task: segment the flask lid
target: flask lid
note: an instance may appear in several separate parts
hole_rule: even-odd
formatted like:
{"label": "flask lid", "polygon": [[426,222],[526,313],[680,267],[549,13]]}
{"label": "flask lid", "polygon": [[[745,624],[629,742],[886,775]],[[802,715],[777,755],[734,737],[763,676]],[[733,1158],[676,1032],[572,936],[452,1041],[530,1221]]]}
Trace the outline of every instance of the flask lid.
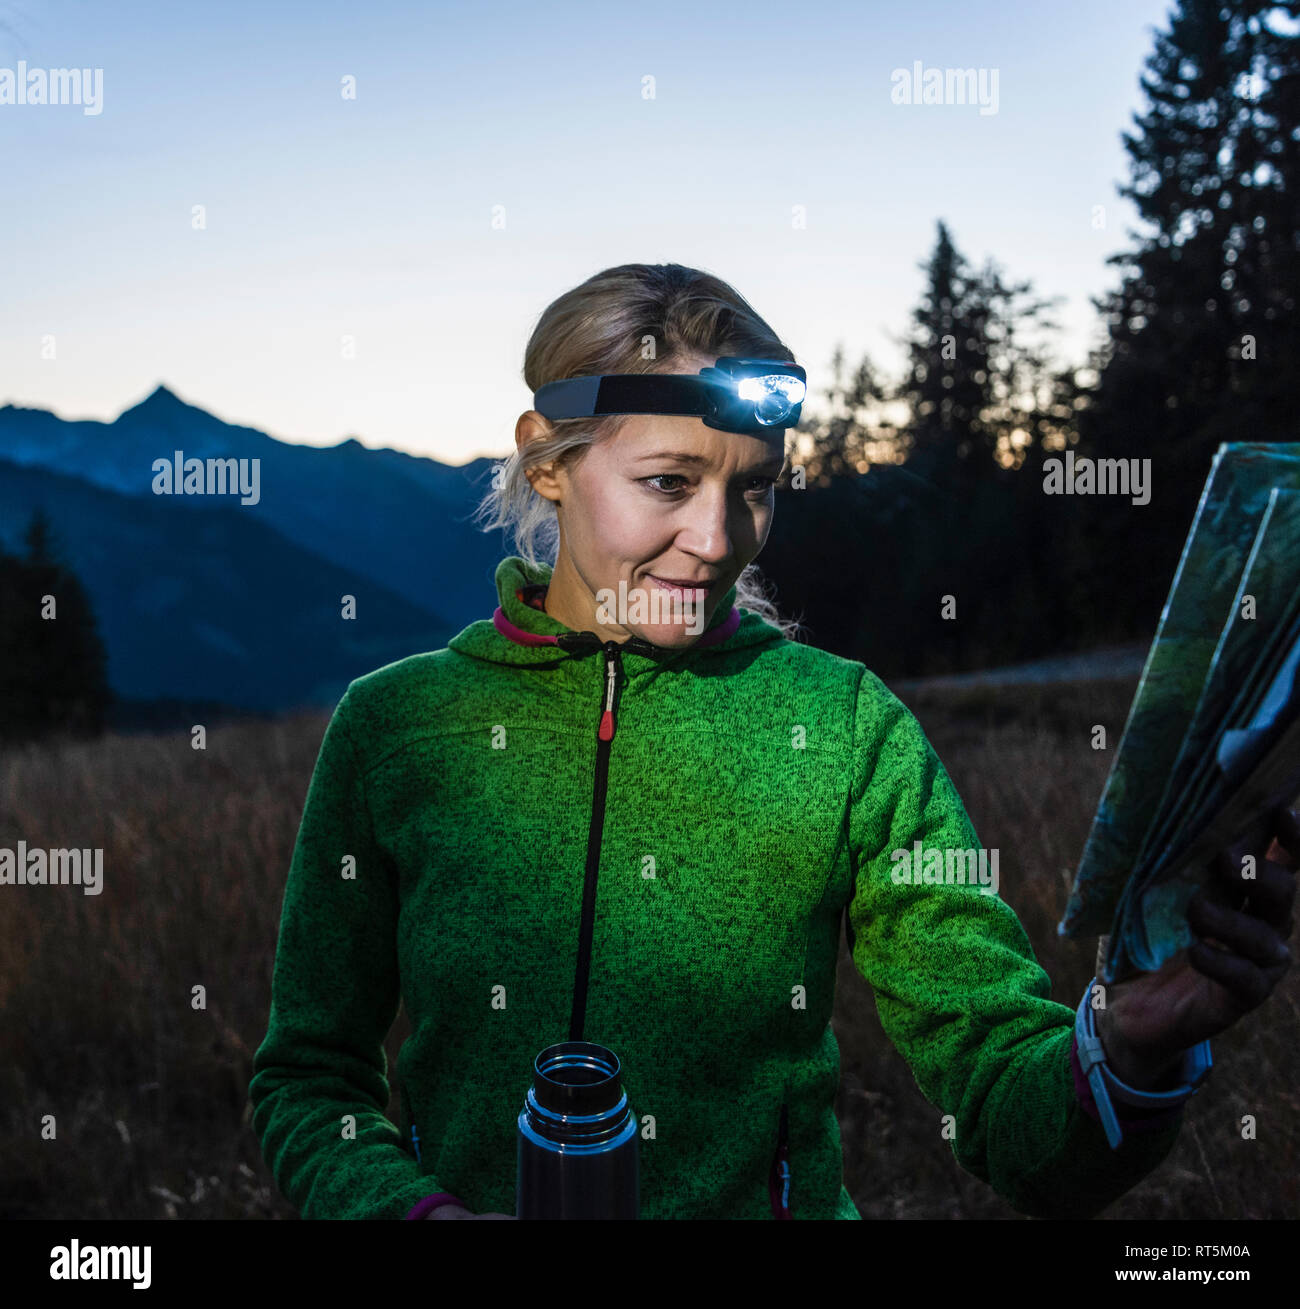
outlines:
{"label": "flask lid", "polygon": [[591,1115],[609,1111],[617,1105],[621,1097],[619,1078],[621,1066],[617,1056],[605,1047],[586,1041],[566,1041],[545,1048],[536,1056],[534,1072],[534,1093],[537,1100],[546,1110],[562,1115]]}

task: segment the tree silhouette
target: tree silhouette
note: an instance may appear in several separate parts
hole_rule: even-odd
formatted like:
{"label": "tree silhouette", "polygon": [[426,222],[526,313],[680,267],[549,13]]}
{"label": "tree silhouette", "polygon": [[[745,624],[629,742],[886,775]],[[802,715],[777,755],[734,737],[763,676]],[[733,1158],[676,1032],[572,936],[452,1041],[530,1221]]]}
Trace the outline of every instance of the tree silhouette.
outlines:
{"label": "tree silhouette", "polygon": [[946,223],[939,221],[933,253],[922,267],[928,276],[920,304],[913,310],[907,375],[894,397],[907,403],[912,418],[905,431],[910,450],[909,466],[947,488],[969,492],[973,481],[992,479],[994,469],[1017,467],[1041,433],[1050,394],[1046,360],[1037,345],[1021,339],[1026,329],[1044,332],[1056,327],[1043,316],[1055,301],[1033,299],[1031,283],[1008,283],[991,259],[977,273],[956,248]]}
{"label": "tree silhouette", "polygon": [[106,677],[107,659],[89,599],[79,580],[63,561],[51,522],[43,509],[35,510],[24,534],[25,556],[14,556],[0,549],[0,739],[29,740],[56,733],[81,736],[101,734],[111,695]]}
{"label": "tree silhouette", "polygon": [[1181,0],[1169,14],[1169,31],[1158,33],[1141,82],[1149,104],[1123,139],[1130,158],[1131,181],[1120,189],[1150,226],[1146,234],[1130,233],[1137,246],[1107,260],[1121,270],[1121,286],[1093,302],[1106,316],[1107,333],[1097,391],[1080,415],[1081,444],[1101,457],[1151,458],[1152,501],[1148,506],[1098,505],[1089,545],[1101,571],[1112,572],[1128,559],[1142,556],[1145,566],[1129,593],[1109,597],[1116,621],[1129,619],[1128,594],[1143,626],[1157,616],[1216,448],[1221,442],[1294,440],[1294,415],[1300,394],[1296,297],[1300,279],[1300,78],[1296,77],[1297,34],[1279,29],[1278,16],[1295,8],[1247,0]]}
{"label": "tree silhouette", "polygon": [[[1043,456],[1074,439],[1077,382],[1072,370],[1053,371],[1043,340],[1056,326],[1044,316],[1053,302],[1036,299],[1028,282],[1010,282],[991,259],[977,272],[960,253],[947,225],[940,220],[920,302],[912,314],[906,374],[889,385],[866,357],[846,381],[842,348],[832,360],[831,413],[800,430],[812,434],[808,497],[787,497],[778,516],[777,548],[763,565],[782,593],[806,603],[810,628],[822,642],[883,672],[916,675],[1037,654],[1079,642],[1067,579],[1078,571],[1077,506],[1043,494]],[[852,606],[843,606],[841,586],[844,557],[853,557]],[[947,594],[955,599],[957,622],[944,618],[941,606]]]}
{"label": "tree silhouette", "polygon": [[809,453],[802,455],[808,485],[826,486],[834,478],[861,475],[877,464],[900,462],[902,457],[897,431],[882,410],[890,395],[869,357],[864,356],[851,377],[846,380],[844,349],[837,344],[831,360],[832,385],[824,392],[830,408],[826,417],[809,414],[799,426],[800,443]]}

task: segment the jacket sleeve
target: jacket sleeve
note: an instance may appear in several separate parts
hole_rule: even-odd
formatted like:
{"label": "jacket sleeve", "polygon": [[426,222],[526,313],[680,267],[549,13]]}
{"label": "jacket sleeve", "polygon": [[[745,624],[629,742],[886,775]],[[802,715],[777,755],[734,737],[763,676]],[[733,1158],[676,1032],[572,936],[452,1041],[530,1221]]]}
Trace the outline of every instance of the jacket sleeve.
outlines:
{"label": "jacket sleeve", "polygon": [[1071,1068],[1075,1011],[1050,999],[1050,984],[1013,909],[974,880],[913,884],[910,861],[894,860],[893,853],[921,848],[948,868],[948,850],[978,850],[978,840],[959,795],[913,714],[865,667],[857,695],[849,829],[854,889],[848,912],[848,936],[856,968],[872,987],[883,1029],[909,1066],[923,1095],[944,1115],[952,1115],[954,1157],[963,1168],[988,1183],[1018,1211],[1036,1217],[1091,1217],[1142,1179],[1171,1151],[1181,1125],[1181,1113],[1131,1132],[1126,1125],[1119,1149],[1111,1150],[1094,1109],[1080,1102]]}
{"label": "jacket sleeve", "polygon": [[[397,890],[395,869],[373,839],[362,768],[348,727],[350,687],[327,726],[310,784],[283,897],[267,1033],[255,1055],[249,1091],[253,1128],[277,1185],[304,1218],[402,1218],[423,1196],[443,1189],[400,1145],[400,1132],[386,1116],[389,1094],[384,1041],[399,1011],[400,986],[396,952]],[[355,859],[355,876],[345,876],[345,855]]]}

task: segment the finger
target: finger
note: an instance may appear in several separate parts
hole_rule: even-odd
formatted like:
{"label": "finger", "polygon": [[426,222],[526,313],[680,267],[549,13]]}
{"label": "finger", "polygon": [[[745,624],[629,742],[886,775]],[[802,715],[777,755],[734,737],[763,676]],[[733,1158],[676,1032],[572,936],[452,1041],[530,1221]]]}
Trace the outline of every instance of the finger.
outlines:
{"label": "finger", "polygon": [[1276,861],[1270,860],[1262,864],[1254,881],[1242,879],[1249,888],[1247,900],[1241,911],[1264,921],[1284,939],[1290,935],[1290,921],[1297,890],[1294,874]]}
{"label": "finger", "polygon": [[1194,969],[1225,987],[1243,1013],[1255,1008],[1268,997],[1274,984],[1259,967],[1247,960],[1225,951],[1219,951],[1198,940],[1188,950],[1187,959]]}
{"label": "finger", "polygon": [[1281,805],[1274,811],[1273,818],[1274,838],[1290,858],[1290,871],[1294,872],[1300,864],[1300,818],[1286,805]]}
{"label": "finger", "polygon": [[1188,907],[1188,922],[1199,937],[1211,937],[1223,943],[1235,954],[1261,967],[1289,963],[1290,951],[1275,929],[1260,918],[1243,911],[1235,911],[1206,899],[1194,899]]}
{"label": "finger", "polygon": [[1212,878],[1202,887],[1200,894],[1213,902],[1234,910],[1240,909],[1245,902],[1248,892],[1248,883],[1241,877],[1242,865],[1238,847],[1219,850],[1211,861]]}

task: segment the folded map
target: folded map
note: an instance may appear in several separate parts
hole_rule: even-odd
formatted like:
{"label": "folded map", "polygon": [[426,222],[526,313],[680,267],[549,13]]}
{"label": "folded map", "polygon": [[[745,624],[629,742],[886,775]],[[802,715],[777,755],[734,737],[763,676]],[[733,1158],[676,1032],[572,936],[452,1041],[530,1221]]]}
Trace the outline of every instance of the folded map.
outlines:
{"label": "folded map", "polygon": [[1218,449],[1151,646],[1058,931],[1063,937],[1104,936],[1098,977],[1109,984],[1156,968],[1195,940],[1186,920],[1188,902],[1212,876],[1212,861],[1219,850],[1264,836],[1271,809],[1300,795],[1300,443],[1231,443]]}

